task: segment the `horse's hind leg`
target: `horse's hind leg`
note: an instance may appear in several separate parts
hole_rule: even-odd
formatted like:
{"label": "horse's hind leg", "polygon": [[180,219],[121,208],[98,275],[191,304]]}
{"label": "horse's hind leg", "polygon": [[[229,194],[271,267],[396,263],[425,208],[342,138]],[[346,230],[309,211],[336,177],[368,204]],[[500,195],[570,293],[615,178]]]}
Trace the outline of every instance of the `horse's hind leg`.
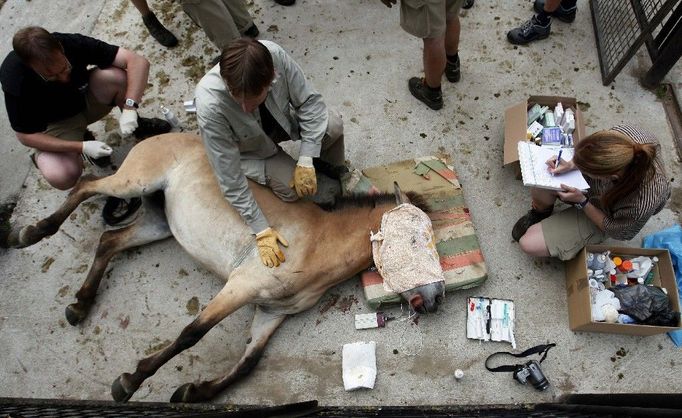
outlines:
{"label": "horse's hind leg", "polygon": [[0,244],[12,248],[23,248],[34,244],[44,238],[57,232],[62,224],[81,202],[97,194],[126,198],[148,195],[162,188],[165,181],[166,163],[151,164],[143,158],[144,154],[135,153],[135,158],[127,158],[117,172],[110,176],[99,178],[88,175],[81,177],[69,194],[65,202],[53,214],[33,225],[18,227],[12,227],[5,238],[6,242],[0,240]]}
{"label": "horse's hind leg", "polygon": [[143,198],[143,214],[130,225],[119,229],[107,231],[102,234],[92,265],[86,279],[80,289],[76,294],[77,302],[67,306],[65,312],[68,322],[72,325],[76,325],[85,318],[94,302],[97,291],[106,268],[112,257],[124,250],[167,238],[171,236],[171,232],[161,205],[151,202],[151,198]]}
{"label": "horse's hind leg", "polygon": [[122,373],[112,384],[112,397],[119,402],[129,400],[144,381],[155,373],[162,366],[178,354],[194,345],[209,331],[224,318],[251,301],[261,290],[255,284],[251,275],[238,274],[244,265],[234,270],[223,288],[209,303],[206,307],[194,321],[184,328],[175,341],[156,353],[139,361],[134,374]]}
{"label": "horse's hind leg", "polygon": [[230,371],[227,375],[213,380],[200,383],[201,384],[188,383],[181,386],[175,391],[171,398],[171,402],[197,402],[210,400],[224,390],[230,385],[247,374],[255,367],[259,360],[269,339],[274,332],[288,315],[263,312],[257,305],[251,328],[251,336],[244,353],[238,362]]}

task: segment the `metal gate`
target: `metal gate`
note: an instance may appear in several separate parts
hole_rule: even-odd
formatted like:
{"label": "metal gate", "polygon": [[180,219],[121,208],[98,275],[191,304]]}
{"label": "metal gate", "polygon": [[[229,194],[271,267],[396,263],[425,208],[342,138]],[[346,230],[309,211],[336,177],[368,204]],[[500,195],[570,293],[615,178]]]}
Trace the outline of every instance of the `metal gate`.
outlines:
{"label": "metal gate", "polygon": [[657,85],[682,54],[682,0],[590,0],[593,23],[600,63],[603,85],[609,85],[617,75],[644,43],[654,64],[642,81],[648,86]]}

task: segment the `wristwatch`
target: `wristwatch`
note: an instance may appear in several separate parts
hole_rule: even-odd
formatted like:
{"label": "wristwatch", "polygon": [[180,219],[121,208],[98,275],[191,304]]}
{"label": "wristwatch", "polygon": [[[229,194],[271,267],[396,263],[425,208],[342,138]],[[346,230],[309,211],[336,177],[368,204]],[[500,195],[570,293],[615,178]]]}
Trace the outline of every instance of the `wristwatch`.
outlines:
{"label": "wristwatch", "polygon": [[574,207],[575,207],[580,210],[584,209],[587,205],[589,202],[589,198],[585,198],[585,200],[581,202],[577,203],[574,203]]}
{"label": "wristwatch", "polygon": [[130,98],[126,98],[125,103],[126,106],[137,109],[138,107],[139,109],[139,104],[134,100]]}

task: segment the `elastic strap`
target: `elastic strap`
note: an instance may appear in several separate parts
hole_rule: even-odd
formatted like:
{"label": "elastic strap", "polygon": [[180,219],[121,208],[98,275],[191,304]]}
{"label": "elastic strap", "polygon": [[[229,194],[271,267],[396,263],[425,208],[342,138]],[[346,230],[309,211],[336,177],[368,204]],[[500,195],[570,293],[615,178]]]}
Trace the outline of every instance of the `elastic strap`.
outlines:
{"label": "elastic strap", "polygon": [[524,365],[520,364],[508,365],[498,366],[500,367],[490,368],[488,365],[488,361],[493,357],[499,355],[509,355],[514,357],[521,358],[529,356],[533,354],[543,354],[539,362],[542,363],[545,359],[549,350],[557,345],[554,343],[549,343],[551,344],[540,345],[530,348],[526,350],[519,354],[516,354],[508,352],[498,352],[494,353],[487,357],[485,364],[486,369],[492,372],[513,372]]}

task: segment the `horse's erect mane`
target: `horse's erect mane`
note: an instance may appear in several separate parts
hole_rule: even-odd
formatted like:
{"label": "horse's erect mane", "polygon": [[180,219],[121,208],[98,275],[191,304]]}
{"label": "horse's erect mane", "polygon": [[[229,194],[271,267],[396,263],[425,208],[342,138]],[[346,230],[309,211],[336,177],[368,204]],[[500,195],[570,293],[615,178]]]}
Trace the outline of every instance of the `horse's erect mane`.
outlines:
{"label": "horse's erect mane", "polygon": [[[334,203],[330,204],[318,204],[322,209],[326,211],[332,212],[341,210],[345,208],[372,207],[388,203],[395,203],[395,195],[392,193],[379,193],[381,194],[369,195],[358,195],[341,196],[337,197]],[[429,211],[428,205],[423,197],[417,193],[413,192],[407,192],[406,194],[413,205],[426,212]]]}

